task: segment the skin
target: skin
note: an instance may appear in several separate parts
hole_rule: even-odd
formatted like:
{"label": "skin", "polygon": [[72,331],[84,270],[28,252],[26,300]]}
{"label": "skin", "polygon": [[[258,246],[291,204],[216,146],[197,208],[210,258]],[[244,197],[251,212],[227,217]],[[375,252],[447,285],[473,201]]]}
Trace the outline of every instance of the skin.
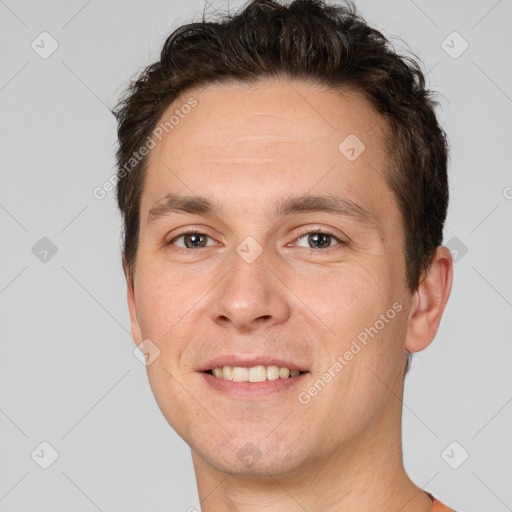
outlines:
{"label": "skin", "polygon": [[[202,511],[331,511],[432,512],[432,501],[409,479],[403,467],[401,441],[401,400],[407,351],[419,352],[432,343],[453,283],[451,253],[440,245],[429,271],[414,294],[406,287],[403,222],[391,190],[386,183],[386,123],[361,95],[353,91],[337,92],[298,81],[267,79],[256,85],[224,84],[187,92],[168,109],[170,114],[193,95],[199,104],[151,150],[141,205],[140,238],[135,272],[132,277],[125,262],[132,333],[136,345],[149,338],[162,352],[146,369],[158,405],[171,426],[190,445]],[[197,369],[212,357],[224,354],[268,354],[296,362],[310,371],[300,385],[261,399],[245,400],[225,396],[208,386]],[[277,218],[272,213],[272,204],[279,198],[309,194],[344,196],[366,207],[375,216],[375,224],[364,224],[355,219],[326,212],[301,212]],[[359,333],[372,326],[396,301],[403,307],[307,405],[298,401],[298,394],[312,385],[348,349]],[[169,193],[206,196],[217,200],[222,209],[215,214],[168,213],[148,223],[149,211]],[[367,147],[355,161],[349,161],[337,146],[350,134],[356,134]],[[206,247],[184,249],[184,237],[165,245],[191,227],[210,237]],[[254,238],[263,250],[260,256],[249,264],[235,250],[248,235]],[[327,248],[311,248],[306,234],[318,229],[339,238],[326,241]],[[236,453],[250,442],[262,457],[251,468]]]}

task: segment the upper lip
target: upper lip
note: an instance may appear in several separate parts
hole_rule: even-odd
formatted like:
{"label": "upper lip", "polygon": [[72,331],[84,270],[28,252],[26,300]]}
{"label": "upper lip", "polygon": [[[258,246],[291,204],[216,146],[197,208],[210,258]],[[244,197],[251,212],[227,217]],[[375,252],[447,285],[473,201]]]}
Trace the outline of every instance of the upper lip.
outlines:
{"label": "upper lip", "polygon": [[205,363],[198,371],[204,371],[213,369],[219,367],[227,366],[238,367],[250,367],[260,365],[268,366],[273,365],[287,368],[291,371],[308,371],[305,366],[298,365],[289,361],[271,356],[262,355],[258,356],[253,355],[249,356],[222,355],[214,358]]}

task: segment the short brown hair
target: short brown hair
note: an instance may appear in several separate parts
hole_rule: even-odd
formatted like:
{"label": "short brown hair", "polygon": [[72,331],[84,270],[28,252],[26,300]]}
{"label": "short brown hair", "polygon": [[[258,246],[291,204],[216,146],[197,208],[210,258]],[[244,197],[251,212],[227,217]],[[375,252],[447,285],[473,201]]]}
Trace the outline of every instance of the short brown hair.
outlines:
{"label": "short brown hair", "polygon": [[387,120],[391,139],[387,147],[393,147],[386,177],[404,221],[405,237],[406,283],[412,292],[416,289],[424,272],[429,268],[436,249],[441,244],[448,203],[447,152],[446,137],[436,118],[432,93],[425,88],[425,78],[416,60],[408,56],[399,55],[388,40],[378,31],[368,25],[349,1],[343,6],[328,5],[322,0],[296,0],[287,5],[271,0],[253,0],[237,13],[225,15],[217,21],[202,21],[181,26],[168,37],[161,52],[160,60],[148,66],[129,86],[113,112],[118,121],[118,139],[117,162],[118,168],[117,199],[124,221],[124,258],[132,278],[135,267],[139,233],[140,207],[147,161],[147,156],[134,161],[133,156],[151,135],[164,112],[177,97],[189,89],[229,81],[252,83],[268,77],[283,77],[302,80],[342,90],[348,87],[362,92],[380,114]]}

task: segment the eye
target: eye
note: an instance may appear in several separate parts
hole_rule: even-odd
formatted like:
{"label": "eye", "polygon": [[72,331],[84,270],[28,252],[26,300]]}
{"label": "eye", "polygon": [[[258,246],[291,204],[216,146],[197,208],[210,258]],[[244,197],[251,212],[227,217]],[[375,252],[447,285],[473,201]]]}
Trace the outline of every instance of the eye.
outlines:
{"label": "eye", "polygon": [[335,245],[343,244],[344,242],[340,239],[332,234],[328,232],[318,231],[312,231],[314,232],[309,232],[302,235],[297,238],[296,242],[298,246],[310,248],[315,249],[326,249]]}
{"label": "eye", "polygon": [[[208,246],[215,245],[215,242],[207,235],[198,231],[187,231],[175,237],[169,241],[166,245],[176,245],[176,247],[184,249],[195,249],[202,248]],[[213,243],[207,243],[209,238]],[[181,239],[184,239],[179,243],[176,242]]]}
{"label": "eye", "polygon": [[[342,240],[331,233],[319,230],[304,233],[296,239],[296,244],[301,247],[312,249],[327,249],[335,245],[344,244]],[[174,245],[178,248],[183,249],[198,249],[217,244],[206,234],[196,230],[191,230],[182,233],[171,239],[166,245]]]}

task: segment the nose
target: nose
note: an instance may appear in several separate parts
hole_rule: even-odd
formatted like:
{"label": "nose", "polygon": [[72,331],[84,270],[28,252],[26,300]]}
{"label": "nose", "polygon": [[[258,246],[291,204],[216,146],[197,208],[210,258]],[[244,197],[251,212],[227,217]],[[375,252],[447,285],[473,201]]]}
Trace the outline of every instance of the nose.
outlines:
{"label": "nose", "polygon": [[290,317],[291,307],[289,300],[289,291],[276,276],[277,272],[270,267],[271,263],[267,259],[264,252],[254,262],[248,263],[234,253],[231,259],[231,268],[215,289],[215,294],[211,309],[211,317],[214,322],[226,328],[231,328],[238,332],[249,332],[263,327],[267,328],[284,322]]}

